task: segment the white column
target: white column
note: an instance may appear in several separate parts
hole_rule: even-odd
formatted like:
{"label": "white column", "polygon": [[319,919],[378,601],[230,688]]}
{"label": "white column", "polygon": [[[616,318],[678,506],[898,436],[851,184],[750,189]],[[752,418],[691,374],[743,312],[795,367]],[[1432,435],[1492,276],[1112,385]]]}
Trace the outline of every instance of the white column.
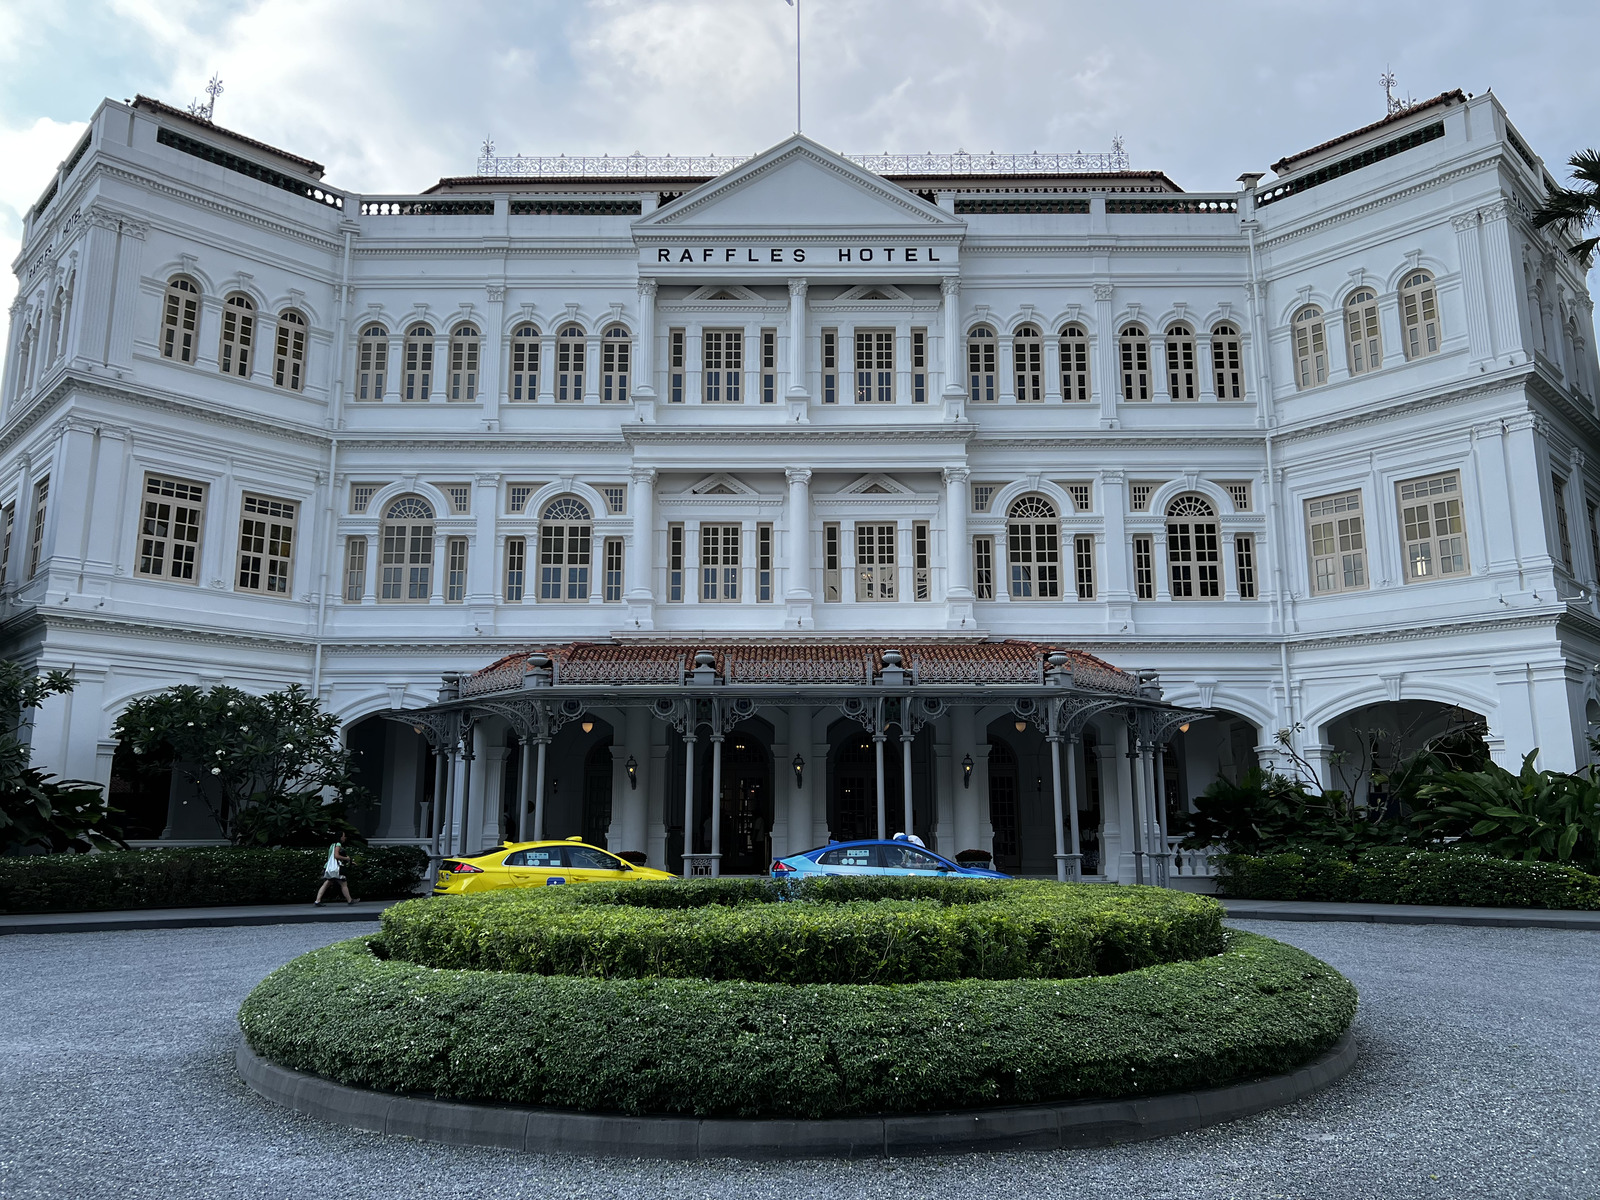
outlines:
{"label": "white column", "polygon": [[538,340],[539,368],[539,387],[537,399],[538,403],[554,403],[555,336],[549,329]]}
{"label": "white column", "polygon": [[998,339],[998,353],[997,372],[999,376],[998,397],[1000,403],[1006,404],[1016,403],[1015,357],[1014,336],[1008,333],[1001,333]]}
{"label": "white column", "polygon": [[653,628],[654,576],[654,494],[655,468],[635,467],[630,472],[632,533],[630,546],[626,595],[629,617],[637,630]]}
{"label": "white column", "polygon": [[1470,361],[1475,364],[1494,358],[1494,351],[1489,323],[1488,298],[1484,275],[1479,228],[1480,213],[1476,212],[1455,217],[1452,222],[1457,238],[1458,255],[1461,268],[1461,291],[1466,312]]}
{"label": "white column", "polygon": [[521,741],[521,751],[519,768],[518,793],[517,840],[521,842],[529,841],[534,776],[536,768],[534,743],[532,738],[524,737]]}
{"label": "white column", "polygon": [[1116,421],[1118,414],[1118,404],[1121,398],[1121,376],[1119,358],[1118,332],[1113,319],[1114,287],[1109,283],[1096,283],[1094,287],[1096,321],[1095,325],[1096,349],[1091,375],[1091,387],[1098,395],[1101,407],[1102,421]]}
{"label": "white column", "polygon": [[875,754],[876,790],[876,819],[877,839],[882,840],[887,837],[887,829],[885,781],[884,749],[887,733],[879,728],[872,736]]}
{"label": "white column", "polygon": [[718,729],[709,735],[712,748],[710,859],[710,875],[720,876],[721,841],[721,796],[722,752],[725,734]]}
{"label": "white column", "polygon": [[540,737],[536,739],[536,758],[534,766],[534,799],[532,841],[544,840],[545,786],[549,737]]}
{"label": "white column", "polygon": [[1068,741],[1067,776],[1067,796],[1070,838],[1067,877],[1069,881],[1080,881],[1082,876],[1082,862],[1077,780],[1081,755],[1081,740],[1075,736]]}
{"label": "white column", "polygon": [[[901,738],[903,779],[903,829],[909,835],[914,834],[914,815],[912,769],[912,747],[913,735],[902,726]],[[902,702],[909,704],[909,699]]]}
{"label": "white column", "polygon": [[641,278],[638,283],[638,321],[634,343],[633,379],[631,393],[636,399],[654,399],[656,395],[655,349],[656,345],[655,320],[655,300],[658,282],[652,278]]}
{"label": "white column", "polygon": [[811,587],[810,541],[811,521],[809,498],[809,483],[812,473],[808,468],[792,467],[785,470],[789,486],[787,521],[787,577],[785,593],[786,611],[785,628],[807,629],[813,626],[812,608],[814,597]]}
{"label": "white column", "polygon": [[964,346],[961,335],[960,280],[956,277],[945,277],[941,283],[944,323],[945,374],[944,393],[947,399],[947,416],[960,416],[961,402],[967,399],[963,358]]}
{"label": "white column", "polygon": [[599,387],[600,339],[598,329],[585,339],[583,347],[584,371],[584,389],[582,398],[584,403],[599,403],[600,398]]}
{"label": "white column", "polygon": [[1058,881],[1065,882],[1069,879],[1070,858],[1064,843],[1064,821],[1060,750],[1061,735],[1053,731],[1047,737],[1051,763],[1053,794],[1055,857]]}
{"label": "white column", "polygon": [[689,701],[691,715],[684,735],[685,749],[685,788],[682,848],[682,874],[686,877],[697,873],[694,869],[694,798],[695,786],[694,750],[696,738],[692,715],[695,702]]}
{"label": "white column", "polygon": [[788,396],[809,400],[808,380],[806,356],[807,306],[808,281],[804,279],[789,279],[788,286],[790,301],[789,324],[789,377]]}

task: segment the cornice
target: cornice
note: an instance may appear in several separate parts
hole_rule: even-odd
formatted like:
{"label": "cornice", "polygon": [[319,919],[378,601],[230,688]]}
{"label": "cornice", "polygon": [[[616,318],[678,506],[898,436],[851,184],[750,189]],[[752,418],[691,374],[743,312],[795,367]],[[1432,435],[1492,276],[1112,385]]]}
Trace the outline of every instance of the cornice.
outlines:
{"label": "cornice", "polygon": [[620,245],[600,245],[575,242],[554,246],[487,245],[459,243],[440,244],[439,240],[431,238],[425,242],[396,242],[387,245],[364,243],[353,248],[353,254],[363,258],[393,258],[486,257],[498,259],[522,257],[613,257],[633,262],[638,251],[631,243]]}
{"label": "cornice", "polygon": [[733,428],[721,426],[699,426],[668,429],[657,426],[624,426],[622,436],[631,445],[694,442],[724,442],[733,434],[742,443],[778,444],[844,442],[860,444],[864,439],[902,444],[920,442],[965,443],[971,440],[974,430],[970,425],[947,425],[915,429],[849,428],[827,429],[789,425],[761,428]]}
{"label": "cornice", "polygon": [[1187,430],[1177,433],[1170,429],[1152,431],[1147,435],[1125,429],[1113,430],[1085,430],[1076,435],[1049,437],[1002,435],[992,436],[983,434],[981,427],[972,440],[975,447],[1009,450],[1062,449],[1101,449],[1117,446],[1182,449],[1201,443],[1213,447],[1260,448],[1267,432],[1231,430],[1213,433],[1203,430]]}
{"label": "cornice", "polygon": [[1355,206],[1342,208],[1316,219],[1296,224],[1279,232],[1262,237],[1257,248],[1263,251],[1273,249],[1283,243],[1307,236],[1416,195],[1497,166],[1497,156],[1466,164],[1440,174],[1431,175],[1399,190],[1391,191]]}
{"label": "cornice", "polygon": [[401,444],[408,450],[450,451],[470,447],[474,449],[525,454],[544,452],[626,452],[627,446],[623,440],[597,440],[590,438],[565,438],[548,436],[509,435],[479,431],[470,431],[446,440],[432,433],[416,437],[400,434],[381,438],[363,435],[356,437],[341,434],[338,439],[341,449],[387,450]]}
{"label": "cornice", "polygon": [[[1181,242],[1161,240],[1151,235],[1139,235],[1139,239],[1089,240],[1068,244],[1043,245],[1021,242],[980,241],[970,234],[962,247],[964,254],[974,257],[1008,255],[1107,255],[1133,253],[1189,254],[1194,253],[1248,255],[1248,246],[1241,238],[1210,242],[1187,238]],[[1104,235],[1094,235],[1103,239]]]}
{"label": "cornice", "polygon": [[[308,228],[265,216],[257,212],[232,205],[166,182],[155,174],[136,172],[102,159],[95,169],[129,184],[160,194],[177,201],[214,212],[240,222],[256,226],[280,235],[298,240],[332,255],[342,251],[342,241],[330,234],[322,234]],[[157,219],[153,213],[138,218],[154,224]]]}
{"label": "cornice", "polygon": [[1333,432],[1388,422],[1398,417],[1432,410],[1519,389],[1528,383],[1533,374],[1528,367],[1517,367],[1512,373],[1489,378],[1464,387],[1458,387],[1397,403],[1382,403],[1344,414],[1333,416],[1307,423],[1280,427],[1276,439],[1282,444],[1301,442]]}

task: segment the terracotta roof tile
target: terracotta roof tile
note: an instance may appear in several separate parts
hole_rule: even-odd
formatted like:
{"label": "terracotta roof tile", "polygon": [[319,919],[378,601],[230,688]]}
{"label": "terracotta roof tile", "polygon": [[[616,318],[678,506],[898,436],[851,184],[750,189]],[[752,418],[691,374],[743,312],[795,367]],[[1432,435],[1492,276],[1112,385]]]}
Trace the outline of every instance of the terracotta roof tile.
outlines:
{"label": "terracotta roof tile", "polygon": [[1293,164],[1347,142],[1406,119],[1435,106],[1465,103],[1467,96],[1459,89],[1453,89],[1425,101],[1418,102],[1394,114],[1301,152],[1281,158],[1271,165],[1271,170],[1280,175],[1293,168]]}
{"label": "terracotta roof tile", "polygon": [[297,164],[316,179],[320,180],[326,171],[323,165],[222,127],[204,119],[155,99],[137,94],[133,103],[133,107],[155,113],[167,118],[181,120],[202,131],[220,135],[239,143],[270,153],[287,162]]}

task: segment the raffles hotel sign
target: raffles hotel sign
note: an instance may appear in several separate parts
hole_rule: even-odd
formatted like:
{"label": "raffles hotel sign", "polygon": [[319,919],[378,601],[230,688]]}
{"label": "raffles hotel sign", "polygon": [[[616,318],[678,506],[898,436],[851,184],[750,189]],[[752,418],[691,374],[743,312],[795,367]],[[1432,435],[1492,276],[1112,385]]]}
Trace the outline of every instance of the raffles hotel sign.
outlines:
{"label": "raffles hotel sign", "polygon": [[777,268],[816,270],[858,269],[864,266],[876,272],[943,274],[957,266],[958,242],[923,242],[891,239],[790,243],[779,241],[730,245],[723,243],[676,243],[672,245],[640,245],[639,262],[641,270],[656,274],[686,273],[695,268],[708,268],[722,272],[734,268],[750,272]]}

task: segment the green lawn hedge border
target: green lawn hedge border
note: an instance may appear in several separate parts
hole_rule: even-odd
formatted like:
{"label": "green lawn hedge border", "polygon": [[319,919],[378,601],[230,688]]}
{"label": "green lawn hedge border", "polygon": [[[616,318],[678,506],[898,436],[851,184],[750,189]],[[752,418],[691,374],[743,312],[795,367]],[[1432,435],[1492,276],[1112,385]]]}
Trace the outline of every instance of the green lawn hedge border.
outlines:
{"label": "green lawn hedge border", "polygon": [[1255,856],[1231,853],[1222,857],[1218,886],[1220,894],[1233,898],[1589,910],[1600,909],[1600,878],[1574,867],[1550,863],[1518,861],[1460,851],[1432,852],[1385,848],[1365,851],[1353,862],[1346,858],[1308,852]]}
{"label": "green lawn hedge border", "polygon": [[681,979],[604,979],[436,969],[380,957],[382,936],[346,940],[295,959],[260,983],[241,1008],[240,1025],[251,1049],[270,1061],[354,1087],[462,1100],[633,1114],[818,1118],[877,1113],[916,1113],[1185,1091],[1291,1072],[1332,1047],[1353,1021],[1358,995],[1334,969],[1295,948],[1259,936],[1229,931],[1222,954],[1109,976],[1053,980],[968,980],[900,985],[786,985]]}
{"label": "green lawn hedge border", "polygon": [[1156,888],[1120,888],[1027,881],[994,882],[840,877],[793,883],[751,879],[641,882],[511,890],[418,900],[392,908],[383,915],[384,943],[389,956],[429,967],[613,978],[673,977],[792,984],[897,983],[965,979],[1064,978],[1111,974],[1164,962],[1213,956],[1222,946],[1222,906],[1210,898]]}
{"label": "green lawn hedge border", "polygon": [[[62,854],[0,859],[0,913],[63,912],[310,902],[319,886],[327,849],[265,849],[218,847],[133,850],[85,854]],[[354,849],[354,864],[346,869],[354,897],[365,899],[391,899],[415,894],[428,868],[427,853],[415,846],[367,846]]]}

